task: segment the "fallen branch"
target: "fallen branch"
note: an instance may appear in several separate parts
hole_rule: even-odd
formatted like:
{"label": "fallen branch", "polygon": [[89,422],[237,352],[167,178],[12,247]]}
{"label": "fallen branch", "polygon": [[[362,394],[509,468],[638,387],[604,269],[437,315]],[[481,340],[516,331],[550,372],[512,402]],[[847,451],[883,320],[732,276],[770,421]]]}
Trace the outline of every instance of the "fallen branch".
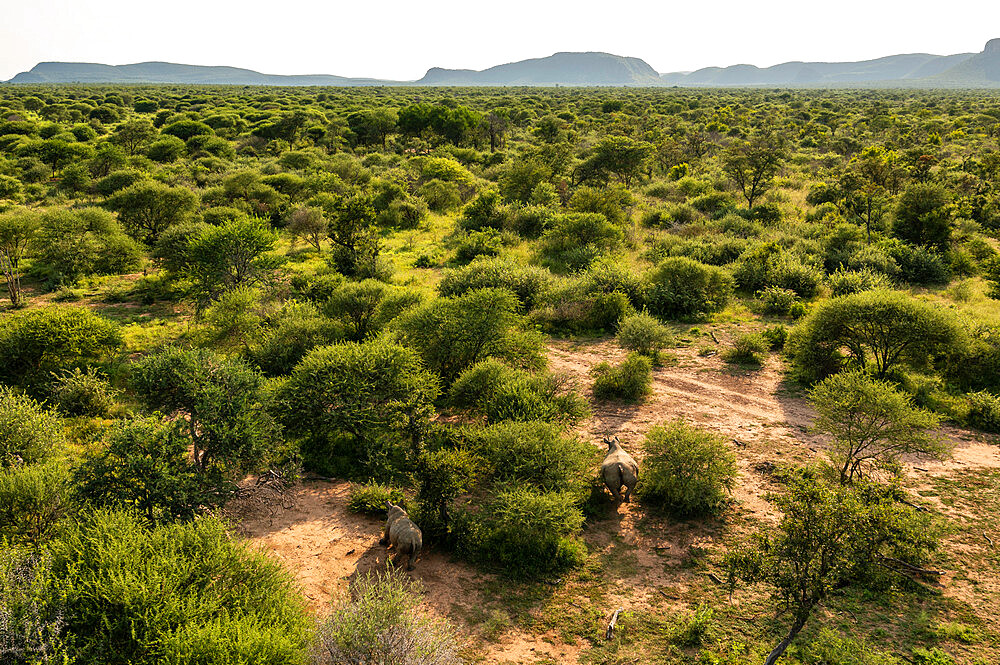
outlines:
{"label": "fallen branch", "polygon": [[919,512],[929,512],[929,509],[923,506],[918,505],[908,501],[904,499],[899,499],[900,503],[902,503],[914,509]]}
{"label": "fallen branch", "polygon": [[908,571],[924,575],[935,576],[942,576],[945,572],[921,568],[908,563],[893,557],[883,556],[882,559],[886,561],[902,567]]}
{"label": "fallen branch", "polygon": [[708,572],[710,573],[705,573],[710,580],[722,586],[725,582],[717,576],[715,574]]}
{"label": "fallen branch", "polygon": [[991,548],[995,548],[995,546],[994,541],[989,537],[985,531],[982,534],[989,544]]}
{"label": "fallen branch", "polygon": [[613,614],[608,625],[606,630],[605,639],[608,640],[612,639],[614,630],[620,613],[623,609],[622,607],[619,607]]}
{"label": "fallen branch", "polygon": [[710,331],[710,335],[713,340],[716,344],[719,344],[720,343],[714,332],[715,331]]}

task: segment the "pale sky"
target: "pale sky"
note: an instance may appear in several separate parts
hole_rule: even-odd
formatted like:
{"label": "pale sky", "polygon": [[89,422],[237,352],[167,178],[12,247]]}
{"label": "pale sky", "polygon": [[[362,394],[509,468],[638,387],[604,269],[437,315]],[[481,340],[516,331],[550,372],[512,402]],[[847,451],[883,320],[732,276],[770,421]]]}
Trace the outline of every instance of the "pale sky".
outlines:
{"label": "pale sky", "polygon": [[848,0],[820,2],[805,0],[686,0],[577,2],[529,0],[483,2],[448,0],[388,0],[364,1],[244,0],[240,2],[201,0],[0,0],[0,82],[43,61],[77,61],[122,64],[154,60],[191,64],[239,66],[271,74],[330,74],[405,80],[419,79],[430,66],[477,69],[560,51],[601,51],[642,58],[660,73],[743,63],[767,66],[791,60],[857,60],[911,52],[943,54],[981,51],[986,41],[1000,35],[1000,2],[985,0],[922,1],[918,0]]}

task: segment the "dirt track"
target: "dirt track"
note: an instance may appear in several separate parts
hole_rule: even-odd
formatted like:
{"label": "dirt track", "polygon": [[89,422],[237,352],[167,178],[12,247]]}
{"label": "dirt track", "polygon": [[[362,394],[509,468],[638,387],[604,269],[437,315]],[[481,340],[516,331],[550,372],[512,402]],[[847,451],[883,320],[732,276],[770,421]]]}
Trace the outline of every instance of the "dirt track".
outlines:
{"label": "dirt track", "polygon": [[[813,416],[803,397],[783,390],[779,361],[772,357],[763,368],[751,371],[730,370],[718,357],[700,357],[693,348],[676,350],[677,364],[655,370],[653,395],[639,406],[602,403],[594,405],[592,416],[578,425],[577,432],[600,446],[601,435],[614,433],[633,452],[650,426],[679,416],[729,438],[738,456],[742,477],[735,494],[738,514],[768,521],[776,516],[762,496],[768,489],[768,479],[758,471],[766,462],[805,461],[822,453],[823,441],[807,432]],[[332,600],[345,594],[354,575],[384,564],[387,551],[378,544],[382,522],[347,512],[348,482],[310,481],[293,490],[293,507],[268,515],[248,516],[241,525],[248,536],[273,552],[295,575],[315,611],[321,615]],[[663,603],[662,588],[681,594],[697,573],[680,571],[676,565],[693,548],[720,547],[718,535],[708,526],[671,524],[668,520],[647,518],[635,504],[623,506],[618,514],[588,527],[584,535],[590,550],[602,556],[627,555],[629,563],[608,602],[608,607],[627,597],[629,606],[646,603]],[[426,550],[413,574],[426,588],[426,607],[434,613],[453,617],[456,623],[484,605],[484,582],[491,578],[441,553]],[[486,662],[532,662],[543,657],[561,663],[576,663],[584,644],[564,643],[556,635],[529,633],[512,629],[476,650]],[[601,360],[618,360],[625,355],[612,341],[584,344],[553,342],[549,350],[550,369],[572,376],[589,398],[589,370]],[[965,431],[950,429],[945,432],[956,444],[953,458],[945,462],[923,462],[908,472],[917,485],[923,477],[979,466],[1000,467],[1000,447],[980,441]]]}

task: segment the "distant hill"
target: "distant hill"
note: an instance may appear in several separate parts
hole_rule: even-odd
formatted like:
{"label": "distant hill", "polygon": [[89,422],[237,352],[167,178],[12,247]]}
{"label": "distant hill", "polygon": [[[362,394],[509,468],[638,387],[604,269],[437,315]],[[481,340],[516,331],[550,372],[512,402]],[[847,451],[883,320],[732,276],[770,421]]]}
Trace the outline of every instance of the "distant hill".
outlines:
{"label": "distant hill", "polygon": [[27,71],[17,75],[9,82],[28,84],[55,83],[158,83],[279,86],[350,86],[383,85],[388,82],[361,78],[350,78],[328,75],[269,75],[250,70],[232,67],[188,65],[162,62],[149,62],[116,66],[90,63],[44,62]]}
{"label": "distant hill", "polygon": [[747,64],[705,68],[694,71],[659,74],[644,60],[599,52],[560,52],[549,56],[504,64],[481,70],[431,68],[419,81],[395,81],[327,75],[269,75],[246,69],[151,62],[115,66],[90,63],[44,62],[15,76],[9,83],[22,84],[66,83],[156,83],[281,86],[410,86],[692,86],[715,87],[760,86],[802,87],[1000,87],[1000,38],[989,41],[981,53],[966,53],[951,55],[903,54],[856,62],[788,62],[765,68]]}
{"label": "distant hill", "polygon": [[548,57],[525,60],[496,66],[481,71],[432,68],[415,84],[420,85],[483,86],[654,86],[662,84],[659,75],[651,66],[641,59],[596,52],[560,52]]}
{"label": "distant hill", "polygon": [[662,82],[668,85],[693,86],[760,86],[764,85],[797,86],[899,84],[907,86],[918,85],[925,79],[941,75],[955,66],[972,58],[972,53],[943,56],[924,54],[904,54],[857,62],[789,62],[762,69],[752,65],[736,65],[723,68],[711,67],[688,73],[668,73],[661,76]]}

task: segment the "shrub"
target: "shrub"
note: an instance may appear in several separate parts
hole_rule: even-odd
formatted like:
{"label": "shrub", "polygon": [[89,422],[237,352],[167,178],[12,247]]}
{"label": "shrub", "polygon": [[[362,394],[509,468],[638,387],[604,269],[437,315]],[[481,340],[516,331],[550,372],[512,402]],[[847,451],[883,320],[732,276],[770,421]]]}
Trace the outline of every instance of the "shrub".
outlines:
{"label": "shrub", "polygon": [[1000,433],[1000,397],[985,391],[980,391],[966,396],[969,408],[967,419],[969,425],[986,432],[995,433]]}
{"label": "shrub", "polygon": [[558,216],[551,228],[545,232],[540,242],[540,252],[544,264],[557,270],[572,272],[586,268],[599,256],[620,246],[624,237],[622,230],[599,213],[572,213]]}
{"label": "shrub", "polygon": [[815,268],[805,265],[796,257],[775,242],[752,245],[740,256],[733,271],[733,276],[739,289],[751,293],[757,293],[768,287],[775,286],[791,290],[803,298],[810,298],[815,295],[821,280],[821,273]]}
{"label": "shrub", "polygon": [[252,472],[276,453],[279,431],[274,421],[261,405],[263,378],[244,361],[204,349],[192,350],[169,347],[132,365],[131,384],[136,393],[149,406],[170,414],[179,413],[187,416],[182,422],[191,439],[195,462],[203,471],[218,465],[228,472]]}
{"label": "shrub", "polygon": [[580,530],[584,520],[583,514],[576,504],[573,494],[566,492],[541,492],[533,488],[519,487],[500,490],[483,504],[476,513],[463,512],[456,516],[455,523],[458,553],[474,563],[517,577],[539,577],[558,573],[582,564],[585,554],[585,546],[573,536]]}
{"label": "shrub", "polygon": [[47,307],[5,316],[0,325],[0,381],[34,390],[51,380],[52,374],[76,367],[85,367],[91,362],[119,348],[123,342],[118,326],[87,309],[68,307]]}
{"label": "shrub", "polygon": [[[453,545],[455,540],[450,532],[451,518],[451,503],[470,488],[474,481],[478,461],[465,449],[442,447],[437,449],[422,451],[418,459],[414,476],[417,488],[417,503],[412,513],[412,519],[420,525],[425,541]],[[454,432],[449,427],[430,431],[432,435],[443,433],[447,436]]]}
{"label": "shrub", "polygon": [[461,192],[457,184],[437,179],[432,179],[419,187],[416,194],[424,199],[431,210],[440,213],[444,213],[458,208],[462,204]]}
{"label": "shrub", "polygon": [[943,247],[948,242],[951,232],[951,215],[948,209],[948,192],[940,185],[932,183],[923,183],[915,182],[908,186],[901,195],[896,208],[893,231],[900,238],[916,245],[935,246]]}
{"label": "shrub", "polygon": [[[899,292],[872,290],[831,299],[821,303],[793,330],[789,340],[789,349],[799,378],[812,383],[836,372],[847,362],[860,366],[870,363],[873,367],[876,378],[885,378],[888,372],[901,364],[916,368],[926,367],[937,357],[953,351],[962,335],[954,319],[947,311]],[[841,349],[848,351],[846,358]]]}
{"label": "shrub", "polygon": [[723,352],[723,359],[727,362],[739,364],[760,365],[766,360],[769,344],[760,333],[742,333],[736,336],[732,346]]}
{"label": "shrub", "polygon": [[293,302],[287,304],[266,320],[260,335],[260,341],[248,349],[248,357],[266,376],[278,376],[290,373],[293,369],[311,349],[342,340],[345,335],[343,328],[340,324],[320,315],[316,308],[310,303],[299,303]]}
{"label": "shrub", "polygon": [[899,274],[901,279],[909,283],[918,284],[940,284],[947,283],[951,277],[951,270],[942,256],[934,251],[925,247],[913,246],[899,241],[882,243],[885,249],[899,267]]}
{"label": "shrub", "polygon": [[37,402],[28,396],[20,395],[8,387],[0,386],[0,469],[23,464],[32,464],[54,456],[61,452],[65,444],[65,440],[61,420],[53,413],[45,409]]}
{"label": "shrub", "polygon": [[798,295],[792,290],[774,286],[769,286],[762,290],[758,295],[761,301],[765,313],[775,315],[787,315],[791,309],[793,305],[799,302]]}
{"label": "shrub", "polygon": [[452,628],[445,622],[420,613],[421,598],[417,584],[404,574],[388,570],[359,576],[353,585],[351,599],[336,605],[330,615],[319,627],[315,648],[316,662],[338,664],[345,663],[420,663],[424,665],[459,665],[464,661],[459,655],[459,641]]}
{"label": "shrub", "polygon": [[689,517],[716,513],[727,502],[727,495],[734,488],[738,472],[735,456],[720,436],[689,424],[681,419],[650,429],[643,443],[644,458],[641,478],[636,491],[641,501],[681,517]]}
{"label": "shrub", "polygon": [[58,410],[69,416],[82,416],[103,417],[109,414],[115,403],[115,391],[104,377],[92,371],[83,372],[78,367],[61,374],[56,380],[53,389],[53,401]]}
{"label": "shrub", "polygon": [[481,231],[470,231],[458,239],[455,249],[455,261],[461,264],[466,264],[479,257],[491,257],[500,255],[504,245],[504,239],[500,233],[492,229],[488,229]]}
{"label": "shrub", "polygon": [[69,653],[65,631],[65,605],[54,587],[49,557],[35,553],[21,552],[13,548],[6,548],[0,552],[0,620],[4,630],[0,633],[0,652],[11,665],[35,664],[74,663]]}
{"label": "shrub", "polygon": [[567,491],[581,494],[597,456],[592,444],[573,436],[564,436],[557,425],[540,422],[509,422],[495,424],[475,432],[470,438],[469,448],[481,461],[478,474],[480,478],[496,483],[539,488],[549,491]]}
{"label": "shrub", "polygon": [[685,257],[672,257],[664,260],[649,276],[648,304],[651,313],[670,318],[701,316],[719,311],[725,307],[732,296],[734,283],[732,276],[722,268],[705,265]]}
{"label": "shrub", "polygon": [[406,508],[406,499],[401,489],[373,482],[366,484],[351,484],[347,506],[350,511],[369,515],[384,516],[386,512],[386,501]]}
{"label": "shrub", "polygon": [[488,190],[478,196],[466,205],[458,222],[459,226],[466,230],[480,230],[487,228],[501,230],[506,226],[509,213],[508,207],[503,204],[499,192],[495,190]]}
{"label": "shrub", "polygon": [[840,296],[865,291],[881,289],[888,289],[892,287],[892,280],[883,273],[875,271],[867,267],[859,270],[849,270],[839,269],[828,278],[833,296]]}
{"label": "shrub", "polygon": [[510,216],[507,226],[513,231],[524,238],[537,238],[547,231],[555,223],[556,214],[551,208],[539,205],[530,205],[516,208]]}
{"label": "shrub", "polygon": [[458,377],[449,392],[450,400],[455,407],[466,409],[475,414],[484,416],[488,424],[505,420],[524,421],[539,420],[553,422],[576,422],[588,413],[586,401],[561,378],[551,374],[535,375],[520,369],[513,368],[494,358],[489,358],[470,367]]}
{"label": "shrub", "polygon": [[99,662],[111,665],[195,662],[251,662],[269,665],[302,662],[307,647],[309,621],[290,576],[276,560],[233,539],[222,523],[212,518],[148,528],[126,512],[97,511],[85,520],[71,524],[50,546],[55,590],[64,594],[66,631],[74,637],[71,652],[78,662]]}
{"label": "shrub", "polygon": [[445,297],[462,295],[473,290],[489,288],[504,289],[516,295],[522,311],[529,311],[534,308],[548,287],[552,279],[548,271],[534,267],[527,266],[512,259],[494,258],[479,258],[462,268],[446,271],[438,287],[439,293]]}
{"label": "shrub", "polygon": [[499,289],[486,288],[467,292],[457,297],[436,299],[402,316],[396,325],[405,344],[418,352],[429,369],[440,375],[446,385],[450,385],[464,370],[483,359],[492,357],[503,359],[512,365],[529,369],[537,369],[543,365],[540,335],[527,329],[527,319],[517,313],[517,299],[512,293]]}
{"label": "shrub", "polygon": [[784,349],[788,336],[788,330],[784,325],[777,324],[769,327],[760,333],[763,338],[767,343],[771,351],[780,351]]}
{"label": "shrub", "polygon": [[638,310],[645,305],[645,287],[641,276],[636,273],[630,266],[623,262],[609,257],[595,261],[581,276],[581,286],[584,292],[590,294],[607,294],[620,293],[626,295],[630,304]]}
{"label": "shrub", "polygon": [[233,491],[216,471],[204,472],[190,461],[191,441],[175,426],[165,426],[153,419],[135,419],[117,422],[106,434],[106,447],[88,454],[74,472],[78,498],[93,506],[134,510],[151,523],[190,519],[225,502]]}
{"label": "shrub", "polygon": [[650,359],[637,353],[631,353],[621,364],[615,367],[606,362],[602,362],[593,368],[592,373],[594,379],[593,392],[596,399],[619,399],[632,402],[638,401],[651,393],[652,377],[652,363]]}
{"label": "shrub", "polygon": [[57,460],[34,464],[0,470],[0,535],[12,542],[37,545],[45,541],[52,532],[58,521],[68,513],[70,498],[69,472],[66,466]]}
{"label": "shrub", "polygon": [[333,290],[323,306],[323,314],[342,323],[347,337],[355,342],[373,336],[384,328],[387,324],[407,310],[417,305],[421,300],[421,294],[415,291],[391,286],[373,279],[368,279],[358,282],[348,282]]}
{"label": "shrub", "polygon": [[636,352],[657,360],[662,349],[673,344],[673,335],[669,329],[647,313],[643,312],[625,318],[620,322],[617,337],[619,345],[627,350]]}
{"label": "shrub", "polygon": [[85,208],[80,210],[51,210],[42,215],[40,227],[35,237],[33,272],[50,285],[72,285],[82,277],[98,274],[118,274],[133,271],[141,265],[141,253],[138,244],[126,235],[119,224],[109,212],[95,208]]}
{"label": "shrub", "polygon": [[417,353],[383,338],[359,343],[349,342],[317,348],[309,352],[274,393],[273,411],[291,434],[307,438],[309,464],[342,465],[321,467],[338,469],[339,473],[356,477],[363,472],[383,471],[388,457],[395,452],[402,436],[416,438],[425,429],[434,413],[433,402],[438,394],[438,380],[424,368]]}

